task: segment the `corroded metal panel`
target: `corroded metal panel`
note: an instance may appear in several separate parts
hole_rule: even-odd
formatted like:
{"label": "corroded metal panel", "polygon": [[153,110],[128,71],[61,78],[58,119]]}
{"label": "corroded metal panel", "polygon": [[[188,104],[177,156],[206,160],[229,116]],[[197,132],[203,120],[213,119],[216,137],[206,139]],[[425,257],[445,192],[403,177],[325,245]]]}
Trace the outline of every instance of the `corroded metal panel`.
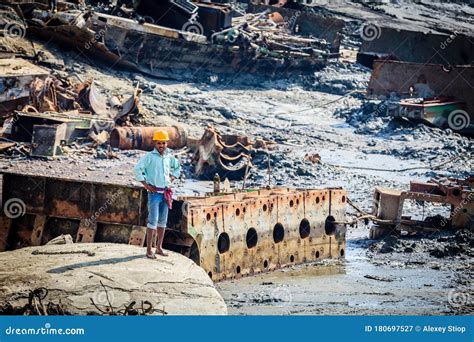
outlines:
{"label": "corroded metal panel", "polygon": [[5,251],[7,246],[7,239],[9,235],[11,227],[12,222],[11,218],[4,216],[0,216],[0,252]]}
{"label": "corroded metal panel", "polygon": [[287,189],[271,189],[207,198],[187,198],[188,208],[191,221],[187,226],[195,237],[200,251],[200,264],[213,280],[234,278],[326,257],[338,258],[345,255],[345,206],[347,199],[347,193],[340,189],[305,190]]}
{"label": "corroded metal panel", "polygon": [[129,224],[134,225],[145,225],[142,221],[142,212],[146,210],[146,207],[143,207],[141,200],[143,190],[116,185],[105,184],[103,185],[95,185],[95,203],[93,215],[97,221],[104,222]]}
{"label": "corroded metal panel", "polygon": [[3,175],[3,189],[2,194],[3,198],[2,203],[6,203],[7,200],[11,198],[15,198],[20,200],[26,204],[26,212],[30,213],[39,214],[43,214],[44,203],[45,179],[40,177],[29,177],[20,175],[8,174]]}
{"label": "corroded metal panel", "polygon": [[50,179],[46,179],[45,194],[45,200],[43,212],[49,216],[75,218],[83,218],[91,216],[93,207],[91,202],[93,197],[92,195],[93,189],[92,184],[80,182],[69,182],[61,180]]}

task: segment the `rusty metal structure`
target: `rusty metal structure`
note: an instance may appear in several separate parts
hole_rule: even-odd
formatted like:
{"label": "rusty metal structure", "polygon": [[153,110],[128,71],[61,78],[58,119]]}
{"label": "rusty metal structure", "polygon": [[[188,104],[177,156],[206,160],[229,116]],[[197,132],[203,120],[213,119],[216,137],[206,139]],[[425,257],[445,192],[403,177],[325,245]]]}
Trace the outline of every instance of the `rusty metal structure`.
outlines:
{"label": "rusty metal structure", "polygon": [[[372,67],[373,61],[378,58],[415,63],[425,63],[428,61],[433,64],[452,65],[466,65],[474,63],[474,45],[471,37],[458,33],[450,34],[437,34],[430,32],[414,31],[388,27],[378,27],[378,34],[371,39],[367,40],[363,40],[357,56],[357,62],[368,67]],[[440,47],[433,56],[433,47]]]}
{"label": "rusty metal structure", "polygon": [[[441,229],[459,229],[461,228],[474,229],[474,178],[471,177],[463,180],[446,178],[438,179],[433,179],[428,182],[410,182],[410,187],[409,191],[403,191],[378,187],[374,191],[372,210],[374,221],[376,225],[370,230],[370,237],[375,239],[391,233],[398,233],[405,231],[410,233],[417,232],[428,232],[437,231]],[[442,218],[438,217],[427,217],[424,221],[410,219],[412,218],[403,214],[404,210],[404,204],[411,199],[422,203],[427,202],[443,204],[450,206],[450,213],[449,217]]]}
{"label": "rusty metal structure", "polygon": [[25,60],[19,59],[0,59],[0,116],[4,116],[10,113],[11,111],[20,109],[29,102],[30,90],[30,85],[35,79],[42,80],[46,79],[49,73],[48,71]]}
{"label": "rusty metal structure", "polygon": [[212,127],[208,127],[201,138],[197,143],[194,149],[195,151],[193,158],[195,165],[195,176],[202,179],[212,179],[216,173],[223,179],[227,178],[230,180],[242,180],[246,172],[252,166],[251,161],[252,150],[256,148],[266,148],[273,143],[259,139],[255,141],[246,136],[240,135],[220,134]]}
{"label": "rusty metal structure", "polygon": [[[229,279],[276,269],[283,266],[312,261],[322,258],[339,258],[345,255],[345,207],[348,193],[341,189],[292,189],[278,188],[249,190],[235,193],[221,193],[198,197],[181,197],[174,201],[173,208],[170,212],[164,245],[167,249],[179,252],[189,257],[206,270],[213,280]],[[9,250],[32,245],[41,245],[62,234],[69,234],[78,242],[113,242],[143,246],[145,242],[146,200],[146,191],[140,187],[40,176],[28,176],[5,172],[3,176],[3,211],[0,220],[0,251]],[[20,211],[14,211],[12,205],[16,205]]]}

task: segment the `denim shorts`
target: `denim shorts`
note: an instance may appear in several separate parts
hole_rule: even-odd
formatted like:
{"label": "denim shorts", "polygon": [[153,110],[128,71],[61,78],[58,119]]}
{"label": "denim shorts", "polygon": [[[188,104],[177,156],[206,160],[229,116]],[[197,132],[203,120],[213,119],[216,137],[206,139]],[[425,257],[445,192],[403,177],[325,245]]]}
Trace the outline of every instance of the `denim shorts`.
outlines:
{"label": "denim shorts", "polygon": [[166,227],[168,215],[168,205],[164,197],[164,193],[156,193],[148,192],[148,215],[147,228],[152,229],[156,229],[157,227],[165,229]]}

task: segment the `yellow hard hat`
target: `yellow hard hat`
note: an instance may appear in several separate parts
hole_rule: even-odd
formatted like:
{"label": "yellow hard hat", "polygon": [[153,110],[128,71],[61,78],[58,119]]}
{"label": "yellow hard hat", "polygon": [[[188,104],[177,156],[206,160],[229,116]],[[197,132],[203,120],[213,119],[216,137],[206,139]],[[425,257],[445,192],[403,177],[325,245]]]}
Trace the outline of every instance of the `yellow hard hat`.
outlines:
{"label": "yellow hard hat", "polygon": [[169,137],[168,132],[160,130],[161,131],[158,131],[154,132],[153,139],[155,141],[169,141]]}

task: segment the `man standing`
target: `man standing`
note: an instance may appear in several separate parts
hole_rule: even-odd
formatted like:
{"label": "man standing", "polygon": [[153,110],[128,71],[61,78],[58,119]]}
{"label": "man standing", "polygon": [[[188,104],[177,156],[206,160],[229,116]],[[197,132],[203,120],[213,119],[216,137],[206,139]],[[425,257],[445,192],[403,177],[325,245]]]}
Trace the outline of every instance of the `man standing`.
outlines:
{"label": "man standing", "polygon": [[179,162],[175,157],[171,155],[171,151],[167,148],[167,144],[169,137],[167,131],[158,131],[154,133],[155,148],[140,159],[134,169],[136,180],[142,183],[145,188],[148,192],[148,216],[146,237],[147,249],[146,257],[156,260],[156,255],[152,252],[153,236],[156,230],[157,234],[156,241],[156,254],[167,256],[162,249],[162,244],[166,227],[168,215],[168,209],[171,208],[172,198],[171,184],[175,178],[179,177],[181,168]]}

